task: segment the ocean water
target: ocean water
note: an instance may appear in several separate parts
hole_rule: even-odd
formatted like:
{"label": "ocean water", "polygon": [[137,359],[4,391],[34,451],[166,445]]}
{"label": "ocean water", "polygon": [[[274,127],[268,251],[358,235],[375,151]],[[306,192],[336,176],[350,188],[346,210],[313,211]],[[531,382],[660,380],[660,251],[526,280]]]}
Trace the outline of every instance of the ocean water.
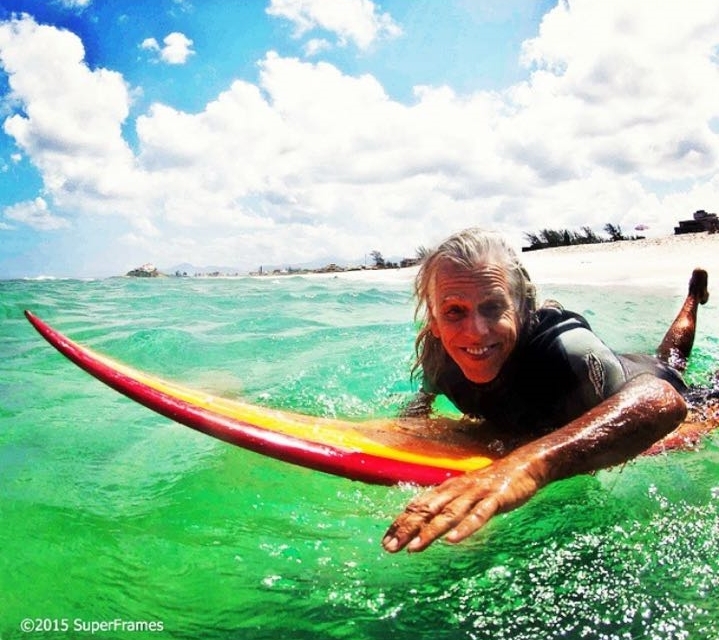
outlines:
{"label": "ocean water", "polygon": [[[26,307],[83,344],[137,367],[197,388],[301,412],[359,419],[393,415],[414,389],[409,377],[415,329],[409,281],[368,282],[286,276],[281,278],[0,281],[0,638],[337,639],[653,639],[719,639],[719,436],[710,436],[697,451],[641,458],[623,467],[554,483],[521,509],[499,517],[462,545],[436,544],[423,554],[387,555],[379,546],[386,527],[415,492],[415,488],[370,486],[283,464],[206,437],[152,413],[104,387],[55,353],[22,318]],[[653,351],[682,300],[661,290],[542,287],[541,292],[586,315],[607,343],[622,351]],[[688,378],[695,383],[706,379],[719,361],[719,307],[712,299],[700,312],[699,333]]]}

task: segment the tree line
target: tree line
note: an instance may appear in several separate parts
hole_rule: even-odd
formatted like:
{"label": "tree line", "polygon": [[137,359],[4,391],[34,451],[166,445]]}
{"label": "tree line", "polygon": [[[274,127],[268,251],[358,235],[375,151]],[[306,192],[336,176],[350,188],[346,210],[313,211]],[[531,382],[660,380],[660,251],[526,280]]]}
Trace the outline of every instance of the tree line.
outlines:
{"label": "tree line", "polygon": [[[567,246],[641,239],[645,236],[625,235],[620,226],[612,223],[606,223],[603,228],[608,237],[600,236],[588,226],[582,227],[579,231],[566,229],[543,229],[536,233],[525,232],[524,237],[529,243],[529,247],[523,247],[522,251],[529,251],[547,248]],[[409,266],[420,263],[432,250],[424,245],[416,248],[416,257],[412,259],[404,259],[399,263],[385,260],[380,251],[374,250],[369,253],[375,269],[395,268]]]}
{"label": "tree line", "polygon": [[603,237],[594,232],[589,226],[583,226],[580,231],[565,229],[543,229],[536,233],[525,233],[524,237],[529,242],[529,246],[522,249],[527,251],[545,248],[619,241],[624,240],[639,240],[643,236],[626,236],[619,225],[608,223],[602,228],[609,237]]}

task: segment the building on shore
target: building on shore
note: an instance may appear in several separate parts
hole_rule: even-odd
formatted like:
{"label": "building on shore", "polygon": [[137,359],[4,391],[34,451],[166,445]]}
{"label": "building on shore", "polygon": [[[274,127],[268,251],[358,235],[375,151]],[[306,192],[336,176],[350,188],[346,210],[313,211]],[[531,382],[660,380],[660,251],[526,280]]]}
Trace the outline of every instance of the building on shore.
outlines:
{"label": "building on shore", "polygon": [[678,225],[674,229],[675,235],[703,232],[716,233],[719,229],[719,221],[716,213],[709,213],[703,210],[698,210],[693,215],[693,219],[679,221]]}

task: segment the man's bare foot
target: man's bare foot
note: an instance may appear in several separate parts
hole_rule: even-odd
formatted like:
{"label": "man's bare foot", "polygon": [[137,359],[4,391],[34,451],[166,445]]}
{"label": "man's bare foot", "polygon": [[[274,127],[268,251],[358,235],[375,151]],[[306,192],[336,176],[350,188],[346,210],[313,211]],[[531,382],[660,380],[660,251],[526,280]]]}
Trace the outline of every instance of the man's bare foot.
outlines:
{"label": "man's bare foot", "polygon": [[704,269],[696,268],[692,273],[689,284],[689,295],[693,297],[703,306],[709,299],[708,284],[708,274]]}

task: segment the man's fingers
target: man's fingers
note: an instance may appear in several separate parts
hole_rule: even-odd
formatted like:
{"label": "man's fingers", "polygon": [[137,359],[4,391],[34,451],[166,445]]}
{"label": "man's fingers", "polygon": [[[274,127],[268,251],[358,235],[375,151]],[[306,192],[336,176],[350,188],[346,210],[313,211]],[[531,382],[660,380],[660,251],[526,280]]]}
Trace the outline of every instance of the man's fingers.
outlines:
{"label": "man's fingers", "polygon": [[497,514],[499,507],[498,501],[493,496],[478,503],[472,511],[455,527],[446,536],[447,541],[453,543],[458,543],[473,534],[485,525],[493,516]]}
{"label": "man's fingers", "polygon": [[400,550],[413,541],[426,524],[432,521],[436,514],[442,509],[443,501],[435,498],[431,495],[426,495],[411,502],[402,513],[388,529],[382,542],[383,547],[388,551],[392,552]]}
{"label": "man's fingers", "polygon": [[[388,530],[382,542],[383,547],[388,551],[393,552],[398,551],[405,547],[410,551],[421,551],[433,542],[462,523],[467,516],[468,512],[474,508],[473,500],[461,494],[453,500],[448,500],[445,494],[431,494],[410,503],[403,514],[398,518]],[[474,530],[483,525],[482,521]],[[488,515],[484,521],[492,516]]]}
{"label": "man's fingers", "polygon": [[536,475],[523,462],[513,463],[503,460],[495,463],[491,467],[450,479],[438,487],[413,500],[388,530],[382,541],[383,547],[390,552],[396,552],[406,547],[409,551],[420,551],[445,534],[448,542],[455,543],[460,542],[480,529],[495,515],[518,507],[536,493],[540,485]]}

